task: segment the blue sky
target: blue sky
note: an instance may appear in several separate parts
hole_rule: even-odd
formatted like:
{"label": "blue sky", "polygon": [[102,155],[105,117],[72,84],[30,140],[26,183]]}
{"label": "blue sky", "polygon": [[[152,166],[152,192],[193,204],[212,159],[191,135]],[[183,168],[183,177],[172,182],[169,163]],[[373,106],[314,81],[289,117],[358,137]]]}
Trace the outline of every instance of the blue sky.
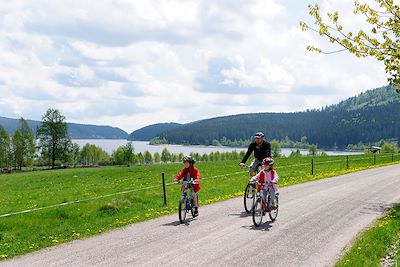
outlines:
{"label": "blue sky", "polygon": [[290,112],[322,107],[333,104],[364,91],[382,86],[387,83],[383,64],[372,59],[359,59],[346,53],[323,55],[306,52],[306,45],[315,44],[329,51],[336,49],[313,32],[301,32],[299,25],[300,20],[312,23],[307,7],[308,3],[319,3],[323,12],[338,10],[342,16],[343,25],[352,28],[363,27],[361,20],[352,14],[353,2],[346,0],[306,1],[263,0],[183,1],[165,0],[161,1],[111,0],[92,1],[82,0],[57,1],[43,0],[0,1],[0,116],[40,120],[48,108],[57,108],[71,122],[114,126],[130,132],[147,125],[162,122],[173,122],[184,123],[206,118],[243,113],[262,112]]}

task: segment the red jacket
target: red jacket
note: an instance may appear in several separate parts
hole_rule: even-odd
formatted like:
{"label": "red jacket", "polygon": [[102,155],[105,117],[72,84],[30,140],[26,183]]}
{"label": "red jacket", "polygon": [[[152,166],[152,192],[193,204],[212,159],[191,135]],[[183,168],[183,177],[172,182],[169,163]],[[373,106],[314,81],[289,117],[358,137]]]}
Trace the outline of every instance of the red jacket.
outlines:
{"label": "red jacket", "polygon": [[200,189],[200,185],[201,178],[200,173],[196,167],[193,166],[189,168],[184,168],[179,172],[175,178],[178,180],[180,180],[187,176],[189,173],[189,175],[192,179],[198,183],[198,184],[193,185],[195,193],[196,191],[197,193]]}

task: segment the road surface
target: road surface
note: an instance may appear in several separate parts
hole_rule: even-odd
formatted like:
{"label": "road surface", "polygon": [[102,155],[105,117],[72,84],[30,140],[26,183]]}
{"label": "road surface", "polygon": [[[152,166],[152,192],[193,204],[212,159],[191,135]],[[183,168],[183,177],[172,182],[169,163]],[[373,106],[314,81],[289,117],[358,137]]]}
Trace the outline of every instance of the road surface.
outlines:
{"label": "road surface", "polygon": [[288,187],[280,189],[280,204],[278,217],[275,222],[265,224],[258,228],[253,226],[252,218],[243,212],[242,198],[237,198],[211,205],[201,207],[200,216],[184,224],[179,224],[177,214],[162,217],[147,222],[139,223],[83,240],[78,240],[5,261],[0,262],[0,266],[258,266],[332,266],[343,253],[344,248],[349,245],[357,233],[369,225],[394,203],[400,201],[400,165],[392,165]]}

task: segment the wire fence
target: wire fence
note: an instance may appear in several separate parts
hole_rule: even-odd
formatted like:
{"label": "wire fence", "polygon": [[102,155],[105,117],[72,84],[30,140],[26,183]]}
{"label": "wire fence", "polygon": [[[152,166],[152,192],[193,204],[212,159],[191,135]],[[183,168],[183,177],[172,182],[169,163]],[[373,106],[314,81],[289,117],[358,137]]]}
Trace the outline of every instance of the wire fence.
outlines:
{"label": "wire fence", "polygon": [[[400,155],[391,154],[387,154],[379,155],[374,154],[371,156],[359,158],[350,158],[349,156],[345,156],[344,159],[330,160],[317,161],[313,157],[309,163],[303,163],[286,165],[282,165],[276,169],[284,168],[284,169],[301,167],[305,167],[309,166],[310,168],[311,175],[315,175],[317,165],[321,166],[332,163],[345,163],[348,170],[351,166],[350,163],[359,161],[364,162],[364,166],[368,164],[368,160],[374,165],[376,164],[378,159],[382,161],[382,159],[387,158],[391,158],[391,160],[383,162],[382,163],[394,162],[400,160]],[[89,198],[72,201],[41,207],[12,212],[0,215],[0,218],[10,217],[10,216],[27,213],[48,209],[70,205],[95,200],[106,198],[119,195],[127,194],[160,187],[160,185],[154,185],[150,186],[117,192]],[[163,196],[164,205],[166,205],[167,198],[166,191],[166,186],[169,186],[175,184],[174,182],[165,183],[164,173],[161,173],[162,180]],[[212,179],[246,173],[248,170],[243,171],[239,171],[231,173],[211,176],[207,178],[201,178],[204,180]]]}

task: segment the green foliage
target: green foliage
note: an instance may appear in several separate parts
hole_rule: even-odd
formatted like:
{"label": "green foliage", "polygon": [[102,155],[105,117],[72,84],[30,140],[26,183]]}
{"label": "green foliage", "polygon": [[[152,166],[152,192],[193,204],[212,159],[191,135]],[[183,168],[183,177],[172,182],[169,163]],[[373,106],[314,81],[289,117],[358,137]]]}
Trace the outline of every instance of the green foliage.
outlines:
{"label": "green foliage", "polygon": [[163,149],[161,153],[161,161],[165,163],[166,162],[171,161],[171,154],[168,150],[167,148],[163,148]]}
{"label": "green foliage", "polygon": [[79,163],[86,166],[92,166],[106,163],[108,162],[110,157],[107,152],[102,149],[102,148],[97,146],[93,144],[85,144],[80,151],[79,156]]}
{"label": "green foliage", "polygon": [[37,137],[39,140],[39,144],[41,155],[44,159],[48,159],[51,166],[54,167],[57,159],[62,162],[66,162],[68,157],[68,153],[71,149],[71,140],[68,134],[66,119],[57,109],[48,109],[42,119],[42,124],[37,130]]}
{"label": "green foliage", "polygon": [[313,156],[315,156],[317,153],[317,145],[313,144],[312,144],[309,149],[309,154]]}
{"label": "green foliage", "polygon": [[275,140],[273,140],[269,143],[271,143],[272,157],[277,157],[281,156],[281,147],[279,142]]}
{"label": "green foliage", "polygon": [[35,147],[34,134],[33,136],[32,130],[29,126],[27,122],[22,118],[20,118],[18,127],[14,134],[12,139],[13,151],[14,166],[20,170],[21,170],[23,166],[28,166],[32,164],[34,159]]}
{"label": "green foliage", "polygon": [[11,139],[9,134],[5,129],[4,127],[0,125],[0,168],[10,167],[11,165],[12,156],[11,145]]}
{"label": "green foliage", "polygon": [[150,152],[146,150],[144,153],[144,162],[145,164],[149,164],[153,162],[153,156]]}
{"label": "green foliage", "polygon": [[392,143],[387,142],[383,142],[385,143],[382,146],[381,153],[397,153],[398,151],[398,149],[396,145]]}
{"label": "green foliage", "polygon": [[[337,44],[341,49],[340,51],[346,50],[358,57],[373,57],[379,61],[383,61],[386,72],[389,76],[389,80],[390,84],[395,85],[399,90],[400,82],[400,55],[399,57],[400,45],[398,39],[400,35],[400,18],[399,14],[400,6],[395,4],[393,0],[374,0],[377,4],[377,9],[368,4],[362,4],[356,0],[355,4],[354,13],[363,15],[370,27],[370,33],[362,29],[357,32],[345,32],[344,28],[339,22],[339,12],[327,13],[328,18],[328,22],[324,21],[320,13],[318,4],[313,5],[309,5],[309,13],[315,21],[316,28],[310,27],[306,22],[300,22],[301,29],[305,31],[310,29],[325,37],[331,42]],[[320,48],[313,46],[307,46],[308,51],[323,52]]]}
{"label": "green foliage", "polygon": [[165,137],[161,138],[160,139],[157,135],[157,137],[152,138],[149,143],[149,144],[153,145],[166,144],[168,143]]}

